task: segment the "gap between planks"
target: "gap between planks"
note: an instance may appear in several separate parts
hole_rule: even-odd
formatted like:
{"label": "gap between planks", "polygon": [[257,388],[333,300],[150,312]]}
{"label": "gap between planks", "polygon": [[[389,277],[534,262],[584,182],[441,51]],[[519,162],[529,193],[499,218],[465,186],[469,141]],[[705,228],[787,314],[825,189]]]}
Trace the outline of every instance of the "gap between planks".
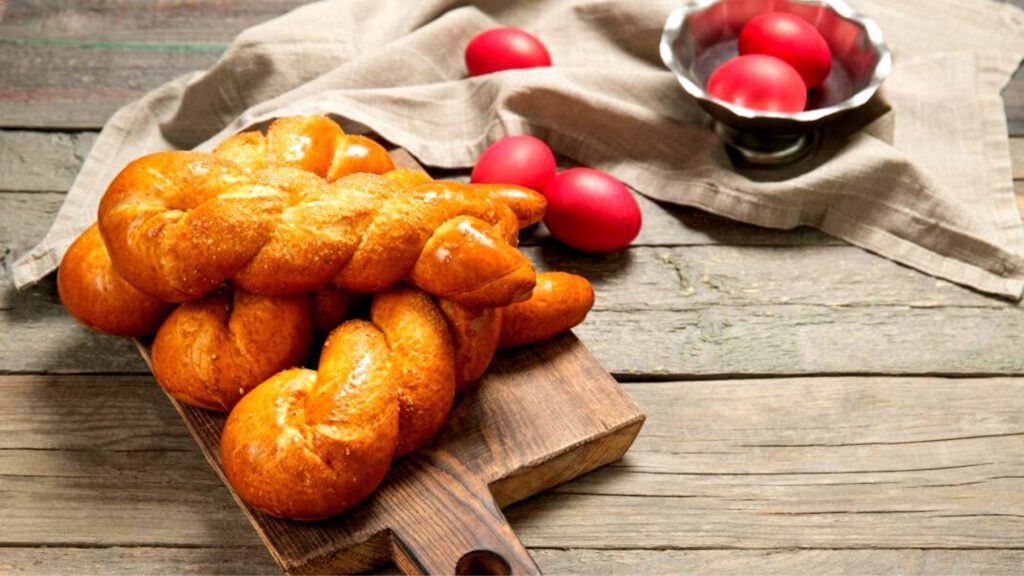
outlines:
{"label": "gap between planks", "polygon": [[[771,380],[629,384],[626,391],[646,410],[649,422],[624,460],[505,510],[527,547],[603,549],[609,545],[634,549],[821,548],[849,549],[888,548],[1017,549],[1024,540],[1024,398],[1024,378],[957,380],[930,378],[779,378]],[[55,545],[231,545],[255,540],[214,473],[207,466],[152,379],[139,377],[0,377],[0,447],[0,491],[9,496],[0,503],[0,541],[9,546],[48,543]]]}

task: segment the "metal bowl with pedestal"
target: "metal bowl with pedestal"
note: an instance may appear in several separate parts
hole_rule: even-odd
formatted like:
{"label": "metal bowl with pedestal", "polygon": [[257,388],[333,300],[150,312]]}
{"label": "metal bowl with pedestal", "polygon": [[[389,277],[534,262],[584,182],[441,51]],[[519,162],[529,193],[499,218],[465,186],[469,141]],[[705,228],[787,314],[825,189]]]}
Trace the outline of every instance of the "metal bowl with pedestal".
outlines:
{"label": "metal bowl with pedestal", "polygon": [[[879,27],[875,22],[856,13],[841,0],[696,0],[674,10],[667,21],[661,38],[660,53],[665,65],[675,73],[681,85],[715,121],[715,130],[727,146],[735,163],[757,166],[787,165],[806,157],[815,151],[822,126],[869,102],[892,69],[892,57]],[[738,55],[737,39],[742,28],[750,19],[767,12],[785,12],[801,17],[817,29],[828,43],[833,59],[832,69],[822,86],[809,92],[807,108],[799,113],[763,112],[735,105],[710,95],[706,90],[707,80],[720,64]]]}

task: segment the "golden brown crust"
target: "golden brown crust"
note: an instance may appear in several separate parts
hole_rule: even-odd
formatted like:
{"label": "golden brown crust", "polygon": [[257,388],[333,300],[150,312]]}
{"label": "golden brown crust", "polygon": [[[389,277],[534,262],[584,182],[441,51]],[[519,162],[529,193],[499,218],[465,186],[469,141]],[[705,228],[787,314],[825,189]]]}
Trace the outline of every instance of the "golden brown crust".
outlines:
{"label": "golden brown crust", "polygon": [[541,222],[546,212],[547,202],[545,197],[540,193],[521,186],[506,184],[471,184],[470,186],[475,189],[503,202],[517,215],[519,229]]}
{"label": "golden brown crust", "polygon": [[335,155],[326,177],[329,182],[345,176],[356,173],[365,173],[382,174],[394,170],[393,160],[386,150],[380,144],[369,138],[361,135],[345,135],[339,141],[335,149]]}
{"label": "golden brown crust", "polygon": [[295,168],[313,173],[329,182],[354,173],[364,172],[380,174],[394,169],[393,161],[385,148],[378,143],[364,136],[347,134],[334,122],[325,116],[293,116],[278,119],[271,123],[265,135],[255,131],[242,132],[226,139],[214,149],[214,154],[230,160],[249,171],[257,171],[272,165]]}
{"label": "golden brown crust", "polygon": [[228,417],[221,437],[221,457],[227,479],[244,501],[272,515],[295,520],[313,520],[341,514],[369,495],[382,480],[398,445],[399,421],[398,391],[385,335],[370,322],[352,320],[335,330],[325,344],[318,371],[292,370],[275,375],[242,399]]}
{"label": "golden brown crust", "polygon": [[[361,292],[380,291],[407,278],[430,293],[475,306],[499,306],[528,296],[534,276],[526,258],[514,249],[520,216],[499,196],[456,183],[427,182],[407,191],[395,180],[364,172],[348,175],[329,184],[324,181],[352,170],[390,171],[393,167],[385,151],[362,137],[344,135],[334,123],[322,117],[290,117],[273,122],[264,141],[250,132],[227,140],[213,154],[165,151],[131,162],[113,181],[100,204],[99,225],[116,270],[132,285],[157,298],[173,302],[197,299],[228,280],[253,293],[284,295],[313,291],[333,281],[338,287]],[[464,234],[453,258],[460,270],[455,280],[445,278],[447,264],[432,257],[419,258],[425,247],[438,233],[453,241],[450,221],[467,215],[478,219],[481,236]]]}
{"label": "golden brown crust", "polygon": [[233,162],[244,169],[252,171],[260,170],[267,167],[269,159],[267,149],[268,144],[267,139],[263,134],[255,131],[249,131],[236,134],[226,139],[214,149],[213,154]]}
{"label": "golden brown crust", "polygon": [[169,394],[190,405],[216,411],[229,411],[244,394],[277,372],[300,365],[309,356],[313,332],[313,315],[309,296],[273,297],[250,294],[239,289],[212,292],[200,300],[184,303],[171,314],[159,329],[152,345],[152,368],[159,383]]}
{"label": "golden brown crust", "polygon": [[402,287],[376,295],[371,306],[371,320],[385,334],[391,354],[394,382],[397,387],[400,410],[400,432],[396,455],[401,456],[420,446],[436,433],[446,421],[454,399],[455,389],[455,355],[447,324],[436,302],[421,291]]}
{"label": "golden brown crust", "polygon": [[[463,185],[479,194],[482,194],[507,206],[517,217],[519,229],[535,224],[543,219],[546,211],[547,203],[546,198],[540,193],[521,186],[508,184],[472,183]],[[413,169],[395,169],[383,174],[384,177],[398,184],[407,190],[434,181],[430,175],[424,171]],[[457,182],[439,180],[448,186],[455,186]]]}
{"label": "golden brown crust", "polygon": [[360,307],[364,298],[360,295],[332,286],[327,286],[316,291],[313,295],[313,315],[315,334],[326,335],[352,316],[355,310]]}
{"label": "golden brown crust", "polygon": [[[214,410],[232,409],[222,435],[221,456],[228,480],[243,499],[268,514],[301,521],[340,515],[370,494],[381,481],[392,458],[419,448],[445,424],[454,396],[481,376],[499,346],[513,346],[544,339],[581,321],[593,302],[593,291],[584,279],[566,274],[544,274],[535,294],[529,296],[537,278],[530,262],[514,249],[519,228],[540,220],[546,207],[542,195],[517,187],[433,181],[425,173],[395,170],[383,148],[364,137],[346,135],[330,120],[320,117],[293,117],[273,122],[265,136],[247,132],[224,141],[214,154],[186,152],[157,154],[133,162],[116,178],[101,203],[99,227],[82,236],[61,270],[60,287],[70,309],[109,310],[111,302],[134,313],[150,304],[165,310],[167,305],[133,288],[134,284],[168,301],[186,301],[162,324],[153,346],[153,367],[160,384],[183,402]],[[368,321],[350,320],[335,328],[325,343],[317,371],[294,368],[307,358],[314,325],[326,331],[349,316],[353,291],[376,292]],[[94,269],[117,281],[111,300],[93,304],[101,290],[82,290]],[[216,291],[229,279],[235,291]],[[397,286],[404,280],[422,289]],[[149,318],[141,329],[159,322]]]}
{"label": "golden brown crust", "polygon": [[500,309],[490,308],[471,309],[447,300],[442,300],[438,303],[447,321],[455,352],[455,376],[457,394],[467,390],[469,386],[481,377],[489,365],[497,349],[501,328]]}
{"label": "golden brown crust", "polygon": [[583,318],[593,301],[585,297],[590,285],[582,278],[566,274],[544,274],[540,291],[529,301],[501,310],[471,310],[448,301],[437,302],[419,290],[401,286],[375,295],[370,312],[372,322],[350,319],[332,332],[324,346],[317,371],[291,370],[274,376],[243,397],[228,417],[221,441],[221,456],[228,480],[243,500],[271,515],[297,520],[321,519],[342,513],[369,495],[385,475],[389,460],[420,447],[444,425],[452,404],[457,382],[464,387],[480,376],[496,351],[504,317],[510,318],[507,331],[521,330],[519,343],[553,335],[552,326],[565,328]]}
{"label": "golden brown crust", "polygon": [[471,216],[460,216],[449,220],[438,227],[424,246],[409,276],[410,281],[433,295],[471,307],[496,307],[528,298],[535,282],[535,272],[531,263],[516,250],[505,250],[506,244],[488,227],[486,222]]}
{"label": "golden brown crust", "polygon": [[409,189],[433,181],[433,179],[427,172],[417,169],[411,169],[401,168],[389,171],[383,174],[384,177],[396,183],[404,189]]}
{"label": "golden brown crust", "polygon": [[502,321],[501,325],[500,348],[510,348],[533,343],[548,339],[581,323],[594,304],[594,290],[586,279],[579,276],[563,272],[547,272],[537,275],[537,285],[532,296],[529,300],[506,307],[501,310]]}
{"label": "golden brown crust", "polygon": [[154,333],[171,309],[171,305],[141,292],[123,279],[114,270],[98,229],[95,223],[75,240],[66,252],[58,270],[57,283],[59,297],[70,314],[84,324],[94,329],[119,336],[138,337]]}

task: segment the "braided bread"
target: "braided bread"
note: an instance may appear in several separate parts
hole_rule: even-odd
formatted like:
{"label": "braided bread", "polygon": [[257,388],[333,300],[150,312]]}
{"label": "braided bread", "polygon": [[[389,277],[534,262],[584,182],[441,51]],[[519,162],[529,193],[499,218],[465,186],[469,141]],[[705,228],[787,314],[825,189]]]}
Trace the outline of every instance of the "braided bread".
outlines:
{"label": "braided bread", "polygon": [[[371,494],[383,478],[392,458],[404,455],[422,445],[445,424],[455,394],[457,373],[474,380],[486,368],[499,344],[519,345],[566,330],[583,317],[593,304],[593,293],[586,281],[570,274],[541,275],[538,303],[514,306],[476,314],[438,302],[415,288],[399,287],[374,295],[369,320],[350,320],[333,331],[325,343],[317,370],[295,369],[278,373],[243,397],[229,415],[221,437],[221,459],[227,479],[243,500],[268,514],[294,520],[316,520],[341,514]],[[546,326],[551,328],[499,342],[502,321],[515,326]],[[546,304],[559,301],[558,307]]]}
{"label": "braided bread", "polygon": [[406,189],[399,180],[362,173],[339,177],[355,165],[370,170],[390,169],[390,162],[378,162],[368,143],[348,137],[330,120],[315,117],[283,119],[272,124],[266,137],[252,131],[228,140],[215,153],[167,152],[148,155],[129,164],[112,182],[100,203],[98,223],[114,267],[123,278],[143,292],[170,303],[191,300],[210,292],[227,280],[250,292],[273,295],[290,295],[314,290],[330,283],[357,292],[375,292],[406,280],[431,294],[474,307],[501,306],[527,298],[534,283],[534,271],[528,260],[514,248],[520,217],[497,191],[449,182],[430,182]]}
{"label": "braided bread", "polygon": [[[72,315],[95,329],[134,337],[156,332],[152,350],[153,373],[171,396],[196,407],[230,412],[222,437],[221,454],[226,476],[241,497],[255,507],[284,518],[309,520],[341,514],[372,493],[393,459],[420,447],[444,425],[455,397],[484,373],[498,349],[540,341],[579,323],[593,304],[593,290],[583,278],[563,273],[534,274],[531,264],[515,248],[518,230],[543,218],[546,203],[540,194],[516,186],[464,184],[433,180],[421,171],[395,170],[385,150],[371,140],[346,134],[322,116],[275,120],[265,135],[252,131],[229,138],[211,154],[176,152],[148,156],[130,164],[113,182],[101,202],[99,220],[70,247],[57,278],[61,298]],[[352,291],[374,293],[368,320],[346,320],[357,298]],[[317,371],[299,368],[309,356],[314,333],[327,333]],[[184,302],[172,312],[170,302]]]}

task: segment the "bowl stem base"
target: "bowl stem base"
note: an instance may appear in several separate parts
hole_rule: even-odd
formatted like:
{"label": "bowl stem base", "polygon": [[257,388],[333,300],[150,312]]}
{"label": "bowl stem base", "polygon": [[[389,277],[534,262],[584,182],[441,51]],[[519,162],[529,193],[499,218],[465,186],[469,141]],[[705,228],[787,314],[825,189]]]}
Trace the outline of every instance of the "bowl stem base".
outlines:
{"label": "bowl stem base", "polygon": [[715,131],[725,144],[731,160],[736,167],[753,167],[760,168],[785,166],[799,161],[809,156],[817,150],[821,134],[816,130],[794,135],[771,135],[737,130],[715,121]]}

